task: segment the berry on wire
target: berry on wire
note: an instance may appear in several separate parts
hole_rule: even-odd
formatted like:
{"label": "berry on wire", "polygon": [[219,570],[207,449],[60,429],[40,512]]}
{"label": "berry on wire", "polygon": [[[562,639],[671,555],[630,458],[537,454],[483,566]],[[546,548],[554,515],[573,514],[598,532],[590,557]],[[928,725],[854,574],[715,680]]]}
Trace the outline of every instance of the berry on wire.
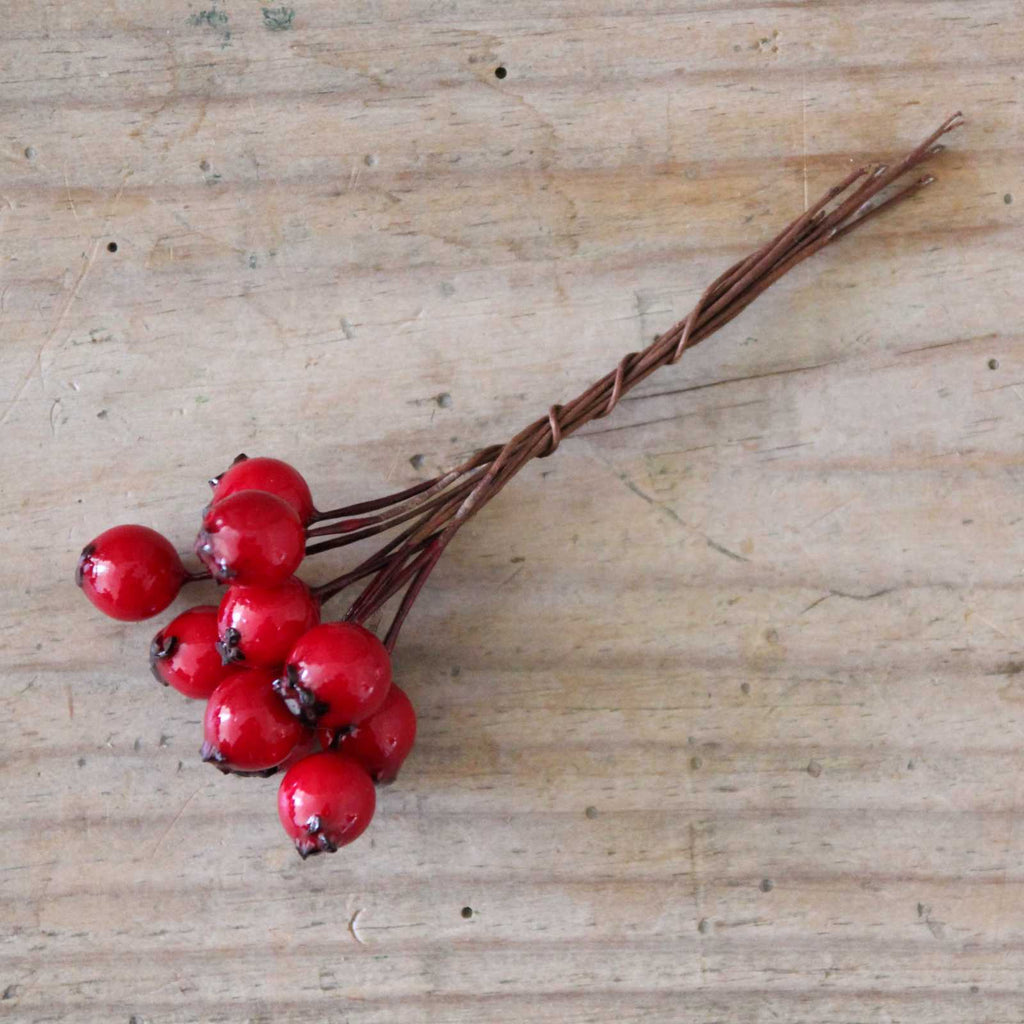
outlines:
{"label": "berry on wire", "polygon": [[211,762],[224,773],[249,774],[273,774],[301,743],[308,741],[310,731],[290,714],[273,688],[274,673],[269,669],[238,670],[220,683],[209,698],[204,719],[204,742],[200,753],[204,761]]}
{"label": "berry on wire", "polygon": [[390,656],[378,638],[362,626],[349,622],[332,622],[322,624],[305,633],[297,642],[286,660],[284,675],[274,683],[291,713],[306,722],[333,728],[352,726],[366,719],[381,707],[391,685]]}
{"label": "berry on wire", "polygon": [[150,666],[155,679],[166,686],[170,686],[187,697],[195,699],[207,699],[214,690],[234,669],[224,664],[217,648],[217,606],[203,605],[187,609],[159,631],[150,644]]}
{"label": "berry on wire", "polygon": [[305,529],[294,509],[281,498],[266,492],[248,490],[234,493],[209,507],[204,514],[202,526],[195,543],[195,552],[217,581],[272,586],[283,582],[299,567],[305,552]]}
{"label": "berry on wire", "polygon": [[333,852],[357,839],[369,824],[375,811],[376,797],[373,782],[364,768],[354,760],[336,753],[321,752],[302,759],[288,769],[281,782],[278,795],[278,809],[281,822],[302,858],[324,852]]}
{"label": "berry on wire", "polygon": [[385,785],[394,782],[403,763],[415,743],[417,721],[415,711],[407,694],[393,682],[383,705],[372,715],[359,724],[348,729],[333,730],[322,726],[316,731],[324,749],[333,749],[354,758],[366,768],[375,783]]}
{"label": "berry on wire", "polygon": [[303,525],[308,524],[316,515],[310,488],[300,473],[286,462],[274,458],[264,457],[250,458],[242,454],[237,456],[230,468],[210,481],[213,491],[212,503],[216,503],[234,493],[245,490],[258,490],[276,495],[293,507]]}
{"label": "berry on wire", "polygon": [[268,666],[281,665],[298,639],[320,622],[320,605],[308,587],[296,577],[291,577],[276,586],[246,585],[237,584],[228,588],[221,601],[218,616],[218,635],[217,648],[225,664],[236,662],[248,666]]}
{"label": "berry on wire", "polygon": [[77,564],[75,578],[77,584],[96,608],[110,617],[124,621],[139,621],[157,615],[172,603],[188,576],[179,556],[171,542],[157,532],[145,526],[132,524],[113,527],[102,533],[83,548]]}

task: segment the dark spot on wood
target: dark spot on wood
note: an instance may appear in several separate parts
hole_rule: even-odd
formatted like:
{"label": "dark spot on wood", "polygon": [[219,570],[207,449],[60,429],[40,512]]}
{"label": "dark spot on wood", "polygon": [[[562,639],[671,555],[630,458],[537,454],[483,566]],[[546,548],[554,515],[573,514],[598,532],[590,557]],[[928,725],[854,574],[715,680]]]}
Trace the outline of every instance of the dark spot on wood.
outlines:
{"label": "dark spot on wood", "polygon": [[464,906],[461,910],[461,915],[463,919],[469,919],[473,917],[474,912],[472,908],[468,906]]}
{"label": "dark spot on wood", "polygon": [[31,146],[29,146],[24,149],[24,155],[26,159],[30,160],[34,159],[36,155],[36,150]]}
{"label": "dark spot on wood", "polygon": [[200,161],[199,166],[200,170],[204,172],[204,173],[209,171],[211,166],[208,160],[204,158]]}
{"label": "dark spot on wood", "polygon": [[987,363],[989,370],[997,370],[999,367],[999,363],[998,359],[994,358],[990,358]]}
{"label": "dark spot on wood", "polygon": [[585,810],[585,817],[592,820],[598,817],[598,811],[596,807],[592,806],[588,806]]}
{"label": "dark spot on wood", "polygon": [[112,253],[116,253],[118,250],[118,245],[115,241],[110,241],[106,247],[108,252]]}
{"label": "dark spot on wood", "polygon": [[706,918],[702,918],[698,923],[697,928],[698,932],[702,934],[706,934],[710,932],[710,921]]}
{"label": "dark spot on wood", "polygon": [[807,773],[812,777],[816,778],[820,776],[822,772],[822,767],[820,763],[812,759],[807,766]]}
{"label": "dark spot on wood", "polygon": [[461,673],[461,667],[456,665],[451,667],[450,674],[452,678],[457,678]]}
{"label": "dark spot on wood", "polygon": [[1006,193],[1003,198],[1004,204],[1009,205],[1013,203],[1013,195],[1010,193]]}
{"label": "dark spot on wood", "polygon": [[507,68],[503,66],[499,66],[495,69],[494,74],[497,79],[502,80],[506,78],[508,73]]}
{"label": "dark spot on wood", "polygon": [[772,880],[768,878],[763,878],[760,883],[759,888],[763,893],[767,893],[773,890],[774,884]]}
{"label": "dark spot on wood", "polygon": [[415,469],[418,470],[422,468],[425,462],[425,456],[421,454],[416,454],[409,458],[410,465]]}
{"label": "dark spot on wood", "polygon": [[749,695],[751,691],[750,683],[745,682],[740,685],[741,692],[745,695]]}
{"label": "dark spot on wood", "polygon": [[699,756],[693,756],[690,761],[690,765],[693,770],[699,770],[703,765],[703,759]]}

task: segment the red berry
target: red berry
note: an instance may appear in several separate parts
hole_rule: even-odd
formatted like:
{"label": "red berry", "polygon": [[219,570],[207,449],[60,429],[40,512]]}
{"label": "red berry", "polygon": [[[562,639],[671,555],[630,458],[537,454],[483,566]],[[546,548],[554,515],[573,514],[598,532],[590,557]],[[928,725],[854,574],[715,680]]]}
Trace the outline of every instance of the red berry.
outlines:
{"label": "red berry", "polygon": [[378,711],[350,730],[332,730],[321,727],[317,732],[324,749],[334,749],[355,759],[364,766],[376,783],[387,784],[394,781],[403,762],[413,747],[416,734],[416,715],[412,704],[405,692],[393,683],[384,702]]}
{"label": "red berry", "polygon": [[211,761],[224,772],[272,774],[299,744],[307,740],[309,732],[286,708],[273,688],[274,672],[258,668],[233,673],[216,687],[208,701],[204,721],[204,741],[201,753],[204,761]]}
{"label": "red berry", "polygon": [[298,639],[320,621],[319,603],[304,583],[296,577],[291,577],[275,587],[236,584],[228,589],[221,600],[218,619],[218,649],[225,663],[239,661],[247,665],[264,666],[281,665]]}
{"label": "red berry", "polygon": [[244,490],[257,490],[275,494],[293,507],[303,524],[309,523],[315,513],[311,492],[304,478],[289,464],[278,459],[263,457],[249,458],[241,454],[227,471],[210,481],[213,488],[213,502],[217,502],[234,493]]}
{"label": "red berry", "polygon": [[374,813],[376,798],[373,783],[366,771],[355,761],[335,753],[318,753],[302,759],[288,770],[281,782],[278,797],[278,809],[281,822],[303,859],[312,854],[331,852],[354,841],[366,829]]}
{"label": "red berry", "polygon": [[170,685],[188,698],[207,699],[219,683],[232,673],[233,669],[224,665],[217,649],[217,607],[204,605],[191,608],[181,614],[156,634],[150,646],[150,666],[155,678],[164,685]]}
{"label": "red berry", "polygon": [[111,528],[100,535],[82,550],[76,569],[76,582],[94,606],[110,617],[125,621],[137,621],[154,616],[170,605],[177,595],[187,575],[178,553],[170,542],[158,532],[142,525],[125,525]]}
{"label": "red berry", "polygon": [[298,567],[304,555],[305,530],[294,509],[279,497],[265,492],[249,490],[235,493],[211,506],[204,514],[203,526],[196,540],[195,552],[218,581],[272,586],[286,580]]}
{"label": "red berry", "polygon": [[291,712],[305,721],[335,728],[353,725],[369,717],[383,704],[391,684],[391,667],[388,652],[376,636],[361,626],[346,622],[331,622],[314,627],[298,641],[287,658],[284,677],[275,683]]}

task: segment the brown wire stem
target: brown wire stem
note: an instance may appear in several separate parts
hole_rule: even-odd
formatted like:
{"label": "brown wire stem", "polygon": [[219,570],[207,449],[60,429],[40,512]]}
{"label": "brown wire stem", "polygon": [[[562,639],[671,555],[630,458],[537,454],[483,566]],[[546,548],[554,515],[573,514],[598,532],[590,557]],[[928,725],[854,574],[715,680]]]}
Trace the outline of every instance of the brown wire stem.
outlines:
{"label": "brown wire stem", "polygon": [[307,547],[310,554],[362,540],[404,524],[410,524],[358,567],[317,589],[316,594],[323,602],[361,579],[372,576],[344,618],[361,623],[404,589],[404,594],[385,636],[386,647],[393,649],[403,623],[430,574],[457,531],[499,493],[529,460],[551,456],[563,440],[591,421],[608,416],[626,394],[658,368],[678,362],[684,352],[729,323],[769,287],[798,264],[883,211],[910,198],[934,180],[929,174],[885,195],[887,188],[943,148],[937,140],[963,123],[962,115],[956,112],[896,164],[856,168],[766,244],[725,271],[709,285],[689,314],[640,352],[630,352],[609,372],[571,401],[551,406],[546,415],[531,423],[505,444],[484,448],[450,471],[392,495],[316,514],[309,538],[330,537]]}

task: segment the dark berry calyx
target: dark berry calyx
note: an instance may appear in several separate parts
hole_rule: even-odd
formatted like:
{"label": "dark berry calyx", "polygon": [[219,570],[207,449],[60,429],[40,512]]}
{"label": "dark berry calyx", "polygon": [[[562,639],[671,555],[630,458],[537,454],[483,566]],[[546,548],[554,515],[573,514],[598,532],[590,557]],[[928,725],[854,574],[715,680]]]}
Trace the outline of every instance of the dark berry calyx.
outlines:
{"label": "dark berry calyx", "polygon": [[215,647],[221,658],[222,664],[226,666],[238,662],[245,661],[244,653],[240,650],[241,632],[230,626],[217,641]]}
{"label": "dark berry calyx", "polygon": [[295,848],[303,860],[321,853],[337,853],[338,847],[325,832],[319,815],[313,815],[307,821],[305,827],[306,837],[295,838]]}
{"label": "dark berry calyx", "polygon": [[[197,556],[207,567],[216,581],[222,583],[229,582],[237,577],[237,571],[228,565],[226,558],[217,556],[213,537],[209,531],[202,529],[197,536],[194,549]],[[204,511],[204,516],[208,513],[209,505]]]}
{"label": "dark berry calyx", "polygon": [[[207,480],[210,486],[215,489],[225,474],[221,473]],[[231,464],[232,467],[247,460],[248,456],[244,453],[239,453],[234,459]]]}
{"label": "dark berry calyx", "polygon": [[170,659],[175,653],[179,646],[179,640],[177,636],[171,635],[165,635],[162,631],[157,633],[151,642],[150,647],[149,658],[151,671],[155,679],[165,687],[170,684],[160,672],[159,663]]}
{"label": "dark berry calyx", "polygon": [[82,588],[84,584],[85,570],[92,556],[95,552],[96,548],[95,544],[91,543],[85,546],[81,552],[76,566],[75,575],[75,582],[78,587]]}
{"label": "dark berry calyx", "polygon": [[279,765],[264,770],[244,771],[228,767],[225,763],[227,759],[217,748],[205,741],[200,749],[201,760],[205,763],[212,763],[223,775],[233,775],[241,777],[251,777],[268,778],[279,772]]}
{"label": "dark berry calyx", "polygon": [[359,728],[351,725],[342,727],[321,729],[319,734],[322,747],[326,750],[336,751],[347,736],[351,735]]}
{"label": "dark berry calyx", "polygon": [[274,690],[282,699],[289,712],[306,725],[314,726],[322,715],[329,711],[329,705],[317,699],[312,690],[300,684],[298,672],[294,665],[286,665],[284,676],[275,680],[273,684]]}
{"label": "dark berry calyx", "polygon": [[[211,763],[219,767],[226,759],[222,753],[213,745],[208,742],[204,741],[200,749],[200,754],[201,760],[205,763]],[[228,773],[228,769],[221,768],[222,772]]]}

